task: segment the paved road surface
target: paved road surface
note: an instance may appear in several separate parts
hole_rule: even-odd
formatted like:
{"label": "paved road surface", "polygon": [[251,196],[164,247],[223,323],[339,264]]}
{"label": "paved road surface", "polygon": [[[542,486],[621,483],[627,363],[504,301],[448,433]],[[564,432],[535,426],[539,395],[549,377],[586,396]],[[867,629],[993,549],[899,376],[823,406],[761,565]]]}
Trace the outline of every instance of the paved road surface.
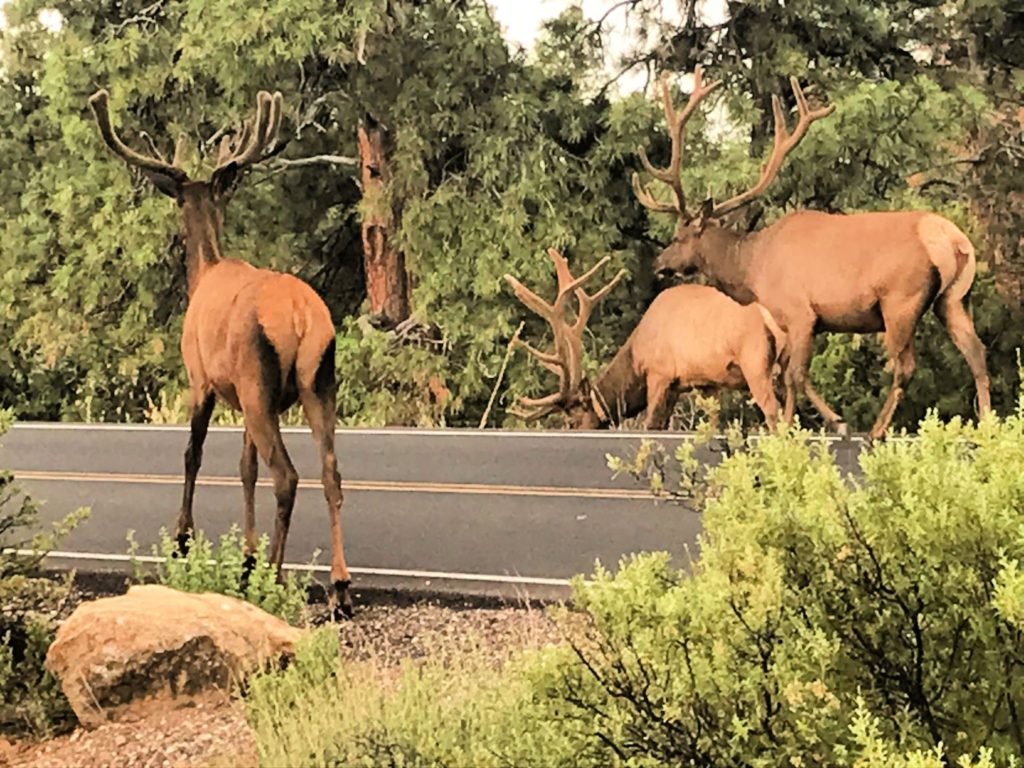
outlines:
{"label": "paved road surface", "polygon": [[[338,452],[346,495],[343,517],[347,554],[357,585],[426,589],[474,594],[561,596],[567,594],[566,580],[577,573],[591,573],[596,559],[612,568],[622,556],[635,551],[666,550],[681,564],[694,552],[701,521],[696,513],[650,499],[630,478],[613,478],[606,465],[606,454],[627,455],[646,436],[639,433],[528,432],[459,430],[339,430]],[[43,505],[43,519],[51,521],[82,505],[92,507],[92,517],[69,537],[52,563],[85,568],[125,567],[126,533],[131,529],[147,554],[162,525],[171,530],[180,503],[183,453],[189,435],[185,427],[23,423],[0,438],[0,467],[14,470],[20,484]],[[196,524],[215,537],[242,520],[238,463],[242,444],[240,428],[212,428],[206,442],[195,507]],[[328,528],[315,445],[305,429],[289,429],[283,436],[301,478],[285,559],[292,563],[308,563],[317,549],[326,550]],[[274,502],[267,471],[261,464],[262,479],[256,493],[259,530],[271,531]],[[859,445],[857,440],[833,443],[844,466],[852,466]],[[685,436],[646,435],[673,445]],[[326,551],[316,562],[327,563]]]}

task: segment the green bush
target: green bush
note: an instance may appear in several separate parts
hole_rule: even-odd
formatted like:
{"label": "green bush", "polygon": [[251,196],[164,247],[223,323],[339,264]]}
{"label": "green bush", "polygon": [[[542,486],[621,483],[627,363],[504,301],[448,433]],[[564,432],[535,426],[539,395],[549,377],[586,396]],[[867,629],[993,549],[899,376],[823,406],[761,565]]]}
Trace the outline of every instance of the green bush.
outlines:
{"label": "green bush", "polygon": [[520,656],[500,671],[468,660],[451,666],[411,662],[390,677],[369,665],[338,664],[334,635],[324,634],[288,670],[257,680],[246,703],[266,765],[638,766],[823,766],[928,768],[1018,766],[1024,745],[1024,402],[1012,416],[971,425],[930,416],[921,423],[916,440],[897,437],[864,451],[856,477],[844,477],[825,445],[799,429],[748,441],[733,433],[725,461],[710,470],[700,468],[684,448],[675,464],[651,448],[621,466],[642,473],[659,462],[654,479],[704,509],[699,559],[683,571],[662,552],[629,557],[615,576],[599,568],[591,581],[575,583],[575,614],[565,616],[566,643]]}
{"label": "green bush", "polygon": [[[695,481],[688,450],[681,451],[684,496],[693,496],[693,486],[706,483],[700,558],[689,575],[671,568],[665,555],[646,555],[630,560],[616,577],[600,571],[591,585],[577,587],[577,604],[593,620],[585,637],[556,655],[534,681],[548,695],[550,715],[571,723],[587,722],[580,750],[593,764],[666,765],[930,765],[978,757],[979,764],[1008,764],[1024,753],[1024,568],[1024,411],[1003,420],[988,419],[978,426],[926,417],[915,440],[894,439],[864,452],[858,479],[844,479],[824,445],[808,446],[809,433],[798,432],[763,438]],[[650,451],[638,463],[653,461]]]}
{"label": "green bush", "polygon": [[517,671],[530,655],[501,671],[486,655],[475,650],[445,663],[436,660],[404,662],[397,670],[374,659],[363,662],[344,662],[339,659],[337,628],[324,627],[303,639],[290,666],[282,672],[267,673],[251,680],[245,701],[247,717],[255,736],[261,765],[272,766],[352,768],[462,766],[549,766],[561,743],[563,757],[570,760],[572,743],[563,736],[560,724],[541,722],[531,716],[532,693],[526,676]]}
{"label": "green bush", "polygon": [[136,581],[152,581],[185,592],[213,592],[240,598],[292,624],[298,624],[303,618],[312,577],[309,570],[300,575],[287,573],[281,583],[277,581],[276,570],[267,558],[268,538],[264,533],[259,539],[248,576],[244,579],[246,558],[243,539],[235,525],[215,543],[198,530],[191,541],[188,553],[183,556],[178,552],[177,542],[162,528],[159,543],[151,551],[157,567],[149,572],[137,557],[137,547],[132,530],[128,534]]}

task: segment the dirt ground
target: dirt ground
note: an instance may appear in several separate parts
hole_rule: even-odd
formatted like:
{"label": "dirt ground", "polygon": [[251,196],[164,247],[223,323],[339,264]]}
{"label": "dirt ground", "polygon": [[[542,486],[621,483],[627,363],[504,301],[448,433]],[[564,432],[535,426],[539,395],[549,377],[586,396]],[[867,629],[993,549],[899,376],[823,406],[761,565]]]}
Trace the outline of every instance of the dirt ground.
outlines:
{"label": "dirt ground", "polygon": [[[69,734],[42,742],[10,742],[0,738],[0,765],[21,768],[245,768],[257,765],[256,748],[238,702],[212,697],[192,707],[153,712],[140,721],[111,723],[92,730],[78,728]],[[360,660],[372,657],[386,664],[397,664],[402,658],[443,658],[473,649],[486,649],[498,662],[515,650],[557,641],[560,633],[542,610],[525,606],[491,607],[483,608],[428,600],[395,604],[393,600],[357,607],[354,619],[338,625],[342,656]]]}

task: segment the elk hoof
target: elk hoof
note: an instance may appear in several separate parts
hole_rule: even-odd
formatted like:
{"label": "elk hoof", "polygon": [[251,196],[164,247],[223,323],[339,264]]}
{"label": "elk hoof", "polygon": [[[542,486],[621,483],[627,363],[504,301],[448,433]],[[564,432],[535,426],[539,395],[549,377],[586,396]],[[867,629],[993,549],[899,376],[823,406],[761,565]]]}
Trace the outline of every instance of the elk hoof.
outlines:
{"label": "elk hoof", "polygon": [[351,582],[347,580],[338,580],[333,582],[333,593],[331,601],[331,615],[333,621],[340,621],[344,619],[350,619],[353,615],[353,603],[351,595]]}
{"label": "elk hoof", "polygon": [[849,436],[849,429],[848,424],[844,421],[839,421],[834,423],[834,429],[837,435],[841,437],[845,438]]}
{"label": "elk hoof", "polygon": [[182,557],[187,557],[189,551],[191,535],[187,534],[178,534],[176,538],[177,544],[177,550],[176,555]]}
{"label": "elk hoof", "polygon": [[247,591],[250,576],[255,567],[256,562],[255,557],[251,554],[245,556],[243,563],[239,586],[242,593],[245,594]]}

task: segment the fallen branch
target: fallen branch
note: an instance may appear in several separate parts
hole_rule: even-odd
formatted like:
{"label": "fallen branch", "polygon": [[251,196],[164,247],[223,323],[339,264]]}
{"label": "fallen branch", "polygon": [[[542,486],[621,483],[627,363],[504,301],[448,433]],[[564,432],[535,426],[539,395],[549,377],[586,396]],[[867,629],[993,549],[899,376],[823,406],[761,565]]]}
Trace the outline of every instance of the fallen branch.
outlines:
{"label": "fallen branch", "polygon": [[525,325],[525,322],[521,322],[509,342],[506,354],[498,373],[496,381],[484,413],[479,424],[479,429],[484,429],[488,420],[500,386],[516,345],[519,341],[520,335]]}

